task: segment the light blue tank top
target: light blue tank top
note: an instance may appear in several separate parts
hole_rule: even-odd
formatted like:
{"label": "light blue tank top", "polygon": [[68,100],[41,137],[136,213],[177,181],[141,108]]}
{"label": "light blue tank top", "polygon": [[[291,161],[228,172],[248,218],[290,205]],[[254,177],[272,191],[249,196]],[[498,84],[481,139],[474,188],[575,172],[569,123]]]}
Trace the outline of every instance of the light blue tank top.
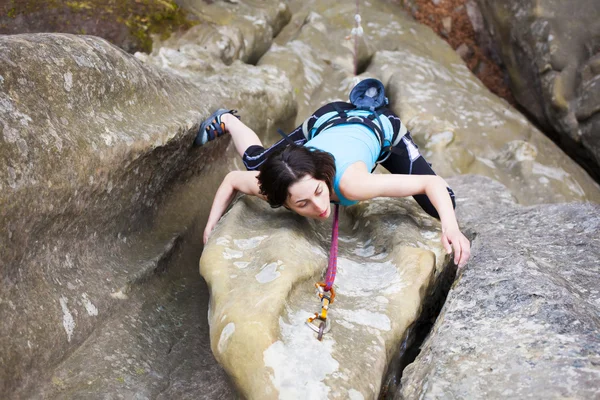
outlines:
{"label": "light blue tank top", "polygon": [[[336,172],[333,184],[334,191],[339,199],[339,204],[345,206],[356,204],[359,201],[353,201],[346,198],[340,192],[339,185],[341,178],[346,170],[350,165],[359,161],[364,162],[370,172],[373,169],[380,154],[381,148],[376,133],[366,126],[359,124],[342,124],[324,130],[315,137],[305,143],[304,146],[313,148],[330,153],[334,157],[336,169]],[[387,142],[391,141],[391,137],[387,138],[387,131],[392,132],[391,125],[387,118],[381,118],[383,124],[390,124],[390,129],[385,129]],[[319,119],[315,123],[316,127],[320,126]]]}

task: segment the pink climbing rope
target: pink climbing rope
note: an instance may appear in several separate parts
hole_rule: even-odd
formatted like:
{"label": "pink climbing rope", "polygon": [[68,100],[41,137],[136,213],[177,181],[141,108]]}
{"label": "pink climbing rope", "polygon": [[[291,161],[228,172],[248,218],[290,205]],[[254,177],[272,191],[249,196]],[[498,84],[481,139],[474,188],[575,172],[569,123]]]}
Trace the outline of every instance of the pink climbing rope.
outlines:
{"label": "pink climbing rope", "polygon": [[337,203],[335,206],[333,223],[331,244],[329,258],[329,262],[328,267],[326,273],[325,286],[324,291],[330,291],[333,285],[335,278],[337,270],[338,241],[339,231],[339,206]]}
{"label": "pink climbing rope", "polygon": [[[326,274],[324,291],[326,292],[331,290],[333,286],[337,270],[338,241],[339,231],[339,204],[335,205],[332,233],[332,237],[329,258],[329,262]],[[360,33],[360,28],[359,0],[356,0],[356,11],[355,15],[356,27],[354,31],[354,73],[356,77],[358,73],[358,37]]]}

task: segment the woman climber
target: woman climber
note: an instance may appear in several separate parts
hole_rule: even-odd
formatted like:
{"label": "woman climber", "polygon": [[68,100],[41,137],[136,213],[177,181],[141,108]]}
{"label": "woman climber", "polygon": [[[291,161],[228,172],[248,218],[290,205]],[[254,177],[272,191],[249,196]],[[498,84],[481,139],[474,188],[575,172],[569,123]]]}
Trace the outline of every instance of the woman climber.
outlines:
{"label": "woman climber", "polygon": [[[454,250],[454,261],[460,268],[465,265],[470,255],[470,243],[459,229],[454,210],[455,205],[454,194],[445,181],[434,173],[430,166],[420,154],[409,133],[396,115],[385,107],[387,103],[381,82],[374,79],[366,79],[358,84],[350,94],[351,103],[340,102],[330,103],[320,108],[300,126],[271,147],[265,148],[256,134],[239,120],[234,110],[219,109],[202,123],[195,143],[200,146],[228,132],[248,171],[232,171],[224,179],[215,196],[203,237],[205,243],[237,191],[264,199],[274,208],[283,206],[303,216],[322,220],[328,218],[331,212],[330,202],[347,205],[378,197],[400,197],[413,196],[426,213],[442,221],[442,244],[449,255]],[[392,174],[370,174],[378,162]]]}

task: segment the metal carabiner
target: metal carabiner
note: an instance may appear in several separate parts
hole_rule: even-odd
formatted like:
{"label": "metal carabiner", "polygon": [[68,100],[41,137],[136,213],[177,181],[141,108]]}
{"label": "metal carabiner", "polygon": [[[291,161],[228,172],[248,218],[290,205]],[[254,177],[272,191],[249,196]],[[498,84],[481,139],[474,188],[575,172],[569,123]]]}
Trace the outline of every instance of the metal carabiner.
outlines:
{"label": "metal carabiner", "polygon": [[[317,338],[321,342],[323,334],[329,332],[331,326],[330,322],[327,318],[327,313],[329,304],[333,303],[335,296],[335,292],[332,287],[330,290],[331,295],[329,297],[326,293],[324,289],[326,285],[324,282],[314,283],[317,290],[317,295],[321,301],[321,313],[315,313],[313,317],[309,317],[306,322],[307,326],[309,327],[318,334]],[[319,321],[317,326],[316,320]]]}
{"label": "metal carabiner", "polygon": [[[318,282],[314,284],[317,290],[317,295],[321,300],[325,297],[325,292],[324,288],[326,287],[326,283],[324,282]],[[329,291],[331,294],[331,296],[329,296],[329,303],[333,303],[336,295],[335,296],[335,291],[332,286]]]}
{"label": "metal carabiner", "polygon": [[[306,325],[310,328],[317,333],[317,338],[320,342],[324,334],[330,331],[331,327],[330,321],[326,319],[324,320],[319,317],[317,312],[314,317],[308,318]],[[316,324],[314,321],[318,321],[318,327]]]}

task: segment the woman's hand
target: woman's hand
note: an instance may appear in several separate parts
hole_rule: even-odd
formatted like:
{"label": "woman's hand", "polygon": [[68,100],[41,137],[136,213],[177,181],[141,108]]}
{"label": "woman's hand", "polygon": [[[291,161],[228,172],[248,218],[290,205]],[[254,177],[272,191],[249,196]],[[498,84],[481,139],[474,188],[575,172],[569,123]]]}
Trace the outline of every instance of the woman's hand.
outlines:
{"label": "woman's hand", "polygon": [[264,198],[260,193],[260,189],[257,181],[258,171],[232,171],[225,176],[215,195],[203,236],[203,241],[206,245],[210,234],[217,224],[219,220],[233,199],[237,191],[247,194]]}
{"label": "woman's hand", "polygon": [[443,226],[442,231],[442,243],[448,254],[452,253],[454,249],[454,263],[457,264],[459,269],[463,268],[470,256],[470,242],[460,231],[457,227],[446,229]]}

